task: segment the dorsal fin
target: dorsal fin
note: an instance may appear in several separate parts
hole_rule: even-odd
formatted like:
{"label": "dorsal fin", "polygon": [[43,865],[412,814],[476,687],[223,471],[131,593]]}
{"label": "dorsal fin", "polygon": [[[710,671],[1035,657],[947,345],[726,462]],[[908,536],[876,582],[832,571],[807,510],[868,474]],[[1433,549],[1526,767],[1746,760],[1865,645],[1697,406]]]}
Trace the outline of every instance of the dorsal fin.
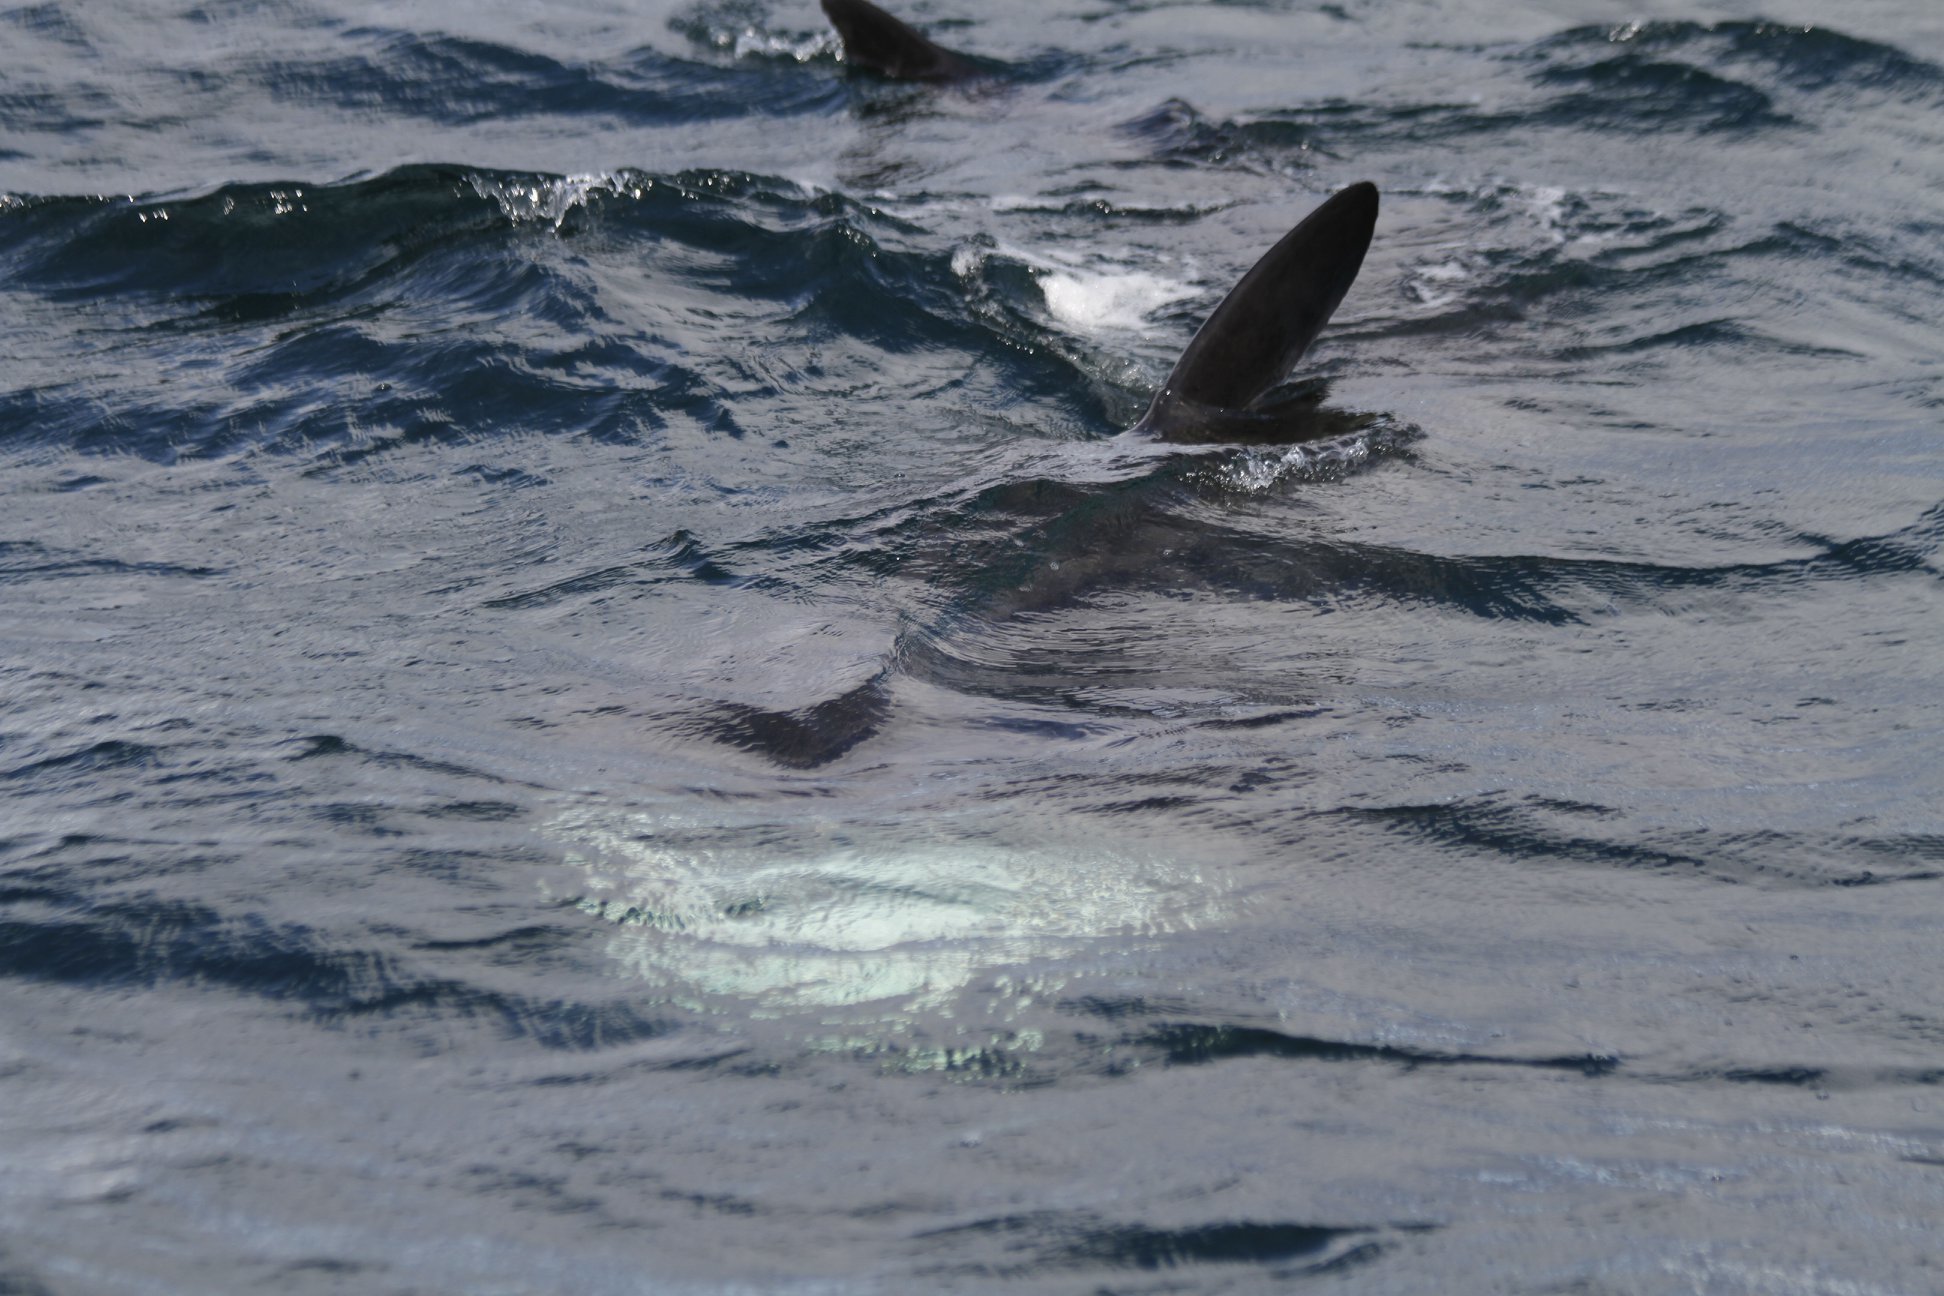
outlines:
{"label": "dorsal fin", "polygon": [[1334,194],[1273,246],[1233,288],[1192,338],[1137,427],[1171,440],[1192,436],[1192,426],[1209,414],[1244,412],[1287,376],[1335,311],[1356,277],[1371,240],[1378,211],[1378,191],[1372,183],[1360,181]]}
{"label": "dorsal fin", "polygon": [[846,63],[898,80],[945,81],[962,79],[978,74],[972,62],[934,43],[903,22],[866,0],[822,0],[822,8],[842,39]]}

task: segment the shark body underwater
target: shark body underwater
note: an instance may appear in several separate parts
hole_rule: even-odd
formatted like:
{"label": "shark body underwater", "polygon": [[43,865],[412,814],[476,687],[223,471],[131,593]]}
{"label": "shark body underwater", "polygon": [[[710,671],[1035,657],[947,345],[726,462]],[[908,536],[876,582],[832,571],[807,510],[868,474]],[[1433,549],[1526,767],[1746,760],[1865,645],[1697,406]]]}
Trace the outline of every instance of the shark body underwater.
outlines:
{"label": "shark body underwater", "polygon": [[[1200,326],[1128,436],[1186,445],[1293,442],[1334,435],[1342,429],[1315,418],[1313,404],[1278,399],[1278,389],[1336,311],[1359,273],[1374,232],[1380,202],[1375,184],[1358,181],[1331,195],[1270,248],[1236,284]],[[932,653],[921,634],[916,644],[897,649],[867,681],[821,702],[788,711],[729,701],[714,709],[700,727],[713,738],[762,755],[786,768],[813,769],[835,760],[878,731],[890,711],[892,675]],[[931,42],[866,0],[821,0],[844,41],[847,62],[901,80],[949,81],[980,73],[971,63]]]}

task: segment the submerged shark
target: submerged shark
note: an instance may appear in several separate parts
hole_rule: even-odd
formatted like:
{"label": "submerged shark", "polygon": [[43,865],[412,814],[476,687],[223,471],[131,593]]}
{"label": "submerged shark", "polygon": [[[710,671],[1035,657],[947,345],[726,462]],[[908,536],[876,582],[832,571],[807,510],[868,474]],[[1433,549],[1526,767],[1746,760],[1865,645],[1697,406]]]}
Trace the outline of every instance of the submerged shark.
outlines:
{"label": "submerged shark", "polygon": [[[1342,302],[1360,269],[1374,232],[1379,203],[1376,186],[1360,181],[1333,194],[1279,240],[1234,286],[1193,336],[1129,436],[1187,445],[1289,443],[1339,435],[1344,425],[1317,415],[1314,399],[1279,397],[1279,388]],[[713,737],[795,769],[812,769],[834,761],[877,732],[891,713],[891,681],[901,668],[953,676],[958,671],[928,645],[937,635],[906,637],[865,681],[825,700],[794,709],[777,709],[740,702],[719,704],[699,727]],[[1071,595],[1078,584],[1140,561],[1147,547],[1120,535],[1102,556],[1068,553],[1050,577],[1041,573],[1010,581],[1004,610],[985,609],[998,618]],[[1092,532],[1114,500],[1054,486],[1068,520]],[[1167,523],[1131,522],[1132,527],[1155,529],[1170,551],[1184,542]],[[1024,495],[1034,496],[1049,482],[1021,484]]]}

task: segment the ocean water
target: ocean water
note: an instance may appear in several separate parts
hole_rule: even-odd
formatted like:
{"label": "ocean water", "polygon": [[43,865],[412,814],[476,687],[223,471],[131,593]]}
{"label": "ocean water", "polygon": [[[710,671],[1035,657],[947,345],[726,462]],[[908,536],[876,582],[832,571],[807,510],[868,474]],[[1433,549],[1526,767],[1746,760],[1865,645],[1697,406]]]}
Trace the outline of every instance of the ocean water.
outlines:
{"label": "ocean water", "polygon": [[[1929,1293],[1944,1287],[1944,13],[1930,0],[1770,4],[1023,0],[895,6],[989,73],[962,87],[903,87],[848,70],[813,3],[53,2],[0,10],[0,1286],[5,1293],[1110,1292]],[[1312,441],[1181,447],[1124,435],[1199,321],[1256,256],[1330,191],[1367,178],[1384,194],[1371,256],[1291,393],[1316,405]]]}

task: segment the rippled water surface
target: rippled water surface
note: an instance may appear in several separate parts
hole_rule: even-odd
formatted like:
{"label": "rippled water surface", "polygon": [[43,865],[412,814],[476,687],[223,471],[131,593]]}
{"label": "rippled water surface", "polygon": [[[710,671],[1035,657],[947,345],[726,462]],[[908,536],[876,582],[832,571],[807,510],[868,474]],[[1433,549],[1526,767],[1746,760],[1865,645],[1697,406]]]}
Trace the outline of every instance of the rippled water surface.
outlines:
{"label": "rippled water surface", "polygon": [[[846,69],[814,4],[54,3],[0,10],[0,1290],[12,1293],[1189,1291],[1919,1293],[1944,1287],[1944,454],[1944,13],[1927,0],[1745,10],[1713,3],[915,3],[900,10],[986,70],[970,85],[911,88]],[[1124,433],[1226,286],[1327,192],[1368,178],[1384,198],[1364,272],[1298,378],[1310,441],[1179,447]]]}

